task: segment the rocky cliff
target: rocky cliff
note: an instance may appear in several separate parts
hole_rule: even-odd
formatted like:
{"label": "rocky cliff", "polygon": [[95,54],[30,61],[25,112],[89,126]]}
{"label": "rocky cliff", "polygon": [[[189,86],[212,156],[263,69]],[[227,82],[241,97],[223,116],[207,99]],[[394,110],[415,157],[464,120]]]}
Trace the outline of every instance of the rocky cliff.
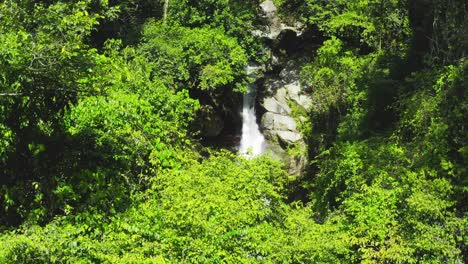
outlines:
{"label": "rocky cliff", "polygon": [[301,123],[307,121],[306,116],[312,105],[312,99],[302,90],[299,74],[305,59],[304,53],[312,52],[313,48],[311,38],[315,38],[312,33],[304,29],[302,23],[291,21],[283,22],[273,1],[268,1],[261,2],[259,10],[265,23],[252,33],[263,40],[267,56],[267,62],[264,66],[264,76],[259,82],[259,95],[257,99],[260,107],[261,128],[269,144],[269,150],[284,161],[291,175],[300,176],[307,163],[307,158],[304,138],[301,132]]}

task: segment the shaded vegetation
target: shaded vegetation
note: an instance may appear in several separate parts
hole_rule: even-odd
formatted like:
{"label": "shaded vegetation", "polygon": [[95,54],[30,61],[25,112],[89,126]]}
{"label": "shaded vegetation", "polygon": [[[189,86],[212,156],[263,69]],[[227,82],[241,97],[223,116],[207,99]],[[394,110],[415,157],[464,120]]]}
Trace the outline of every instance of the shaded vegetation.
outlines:
{"label": "shaded vegetation", "polygon": [[[468,261],[468,195],[467,164],[468,62],[466,58],[468,47],[468,8],[463,0],[391,0],[275,1],[283,18],[303,22],[305,29],[317,30],[324,39],[315,52],[304,51],[306,64],[300,72],[302,88],[315,102],[302,126],[310,161],[307,173],[292,183],[281,163],[266,155],[249,160],[227,151],[212,151],[199,145],[200,109],[215,109],[228,115],[236,111],[249,79],[244,71],[248,61],[265,61],[262,40],[250,34],[255,26],[264,22],[259,14],[258,1],[169,1],[167,18],[162,10],[165,1],[9,1],[0,2],[0,187],[0,263],[403,263],[462,263]],[[296,197],[297,186],[301,186],[301,201],[291,201],[286,197]]]}

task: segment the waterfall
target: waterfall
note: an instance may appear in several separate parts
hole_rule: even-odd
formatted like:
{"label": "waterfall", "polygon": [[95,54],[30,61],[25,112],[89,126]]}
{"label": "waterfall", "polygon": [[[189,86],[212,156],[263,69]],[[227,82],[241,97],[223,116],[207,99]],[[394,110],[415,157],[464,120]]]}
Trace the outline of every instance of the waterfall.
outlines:
{"label": "waterfall", "polygon": [[[253,83],[247,86],[248,90],[243,96],[242,123],[242,133],[240,145],[239,152],[248,157],[252,157],[257,156],[261,154],[265,151],[265,139],[260,130],[256,120],[255,109],[256,85]],[[247,68],[247,74],[250,76],[255,75],[255,70],[259,70],[259,67],[249,65]]]}

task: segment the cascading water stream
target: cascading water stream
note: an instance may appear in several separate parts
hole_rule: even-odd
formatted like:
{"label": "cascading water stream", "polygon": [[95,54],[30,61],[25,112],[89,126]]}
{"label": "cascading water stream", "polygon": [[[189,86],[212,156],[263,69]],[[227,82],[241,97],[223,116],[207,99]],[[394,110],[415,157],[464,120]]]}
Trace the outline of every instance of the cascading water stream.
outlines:
{"label": "cascading water stream", "polygon": [[[248,91],[243,95],[242,124],[242,133],[240,145],[239,150],[240,153],[248,157],[253,157],[257,156],[261,154],[265,151],[265,146],[266,144],[265,139],[258,126],[255,113],[255,109],[256,85],[253,83],[248,85]],[[259,67],[249,66],[247,68],[247,74],[250,76],[256,72],[254,71],[259,69]]]}

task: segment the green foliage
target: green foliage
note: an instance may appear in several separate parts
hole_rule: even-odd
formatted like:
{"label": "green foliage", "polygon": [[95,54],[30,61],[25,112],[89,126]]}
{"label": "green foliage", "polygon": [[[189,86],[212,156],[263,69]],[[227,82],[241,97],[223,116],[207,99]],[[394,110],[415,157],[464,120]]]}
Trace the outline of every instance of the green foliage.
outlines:
{"label": "green foliage", "polygon": [[467,200],[460,197],[466,197],[466,182],[465,178],[467,157],[465,152],[468,135],[464,126],[468,99],[464,89],[467,83],[467,62],[463,60],[457,65],[448,66],[436,72],[420,72],[416,74],[408,81],[413,89],[413,94],[404,93],[399,102],[399,107],[402,108],[398,137],[399,141],[406,142],[411,148],[411,159],[420,166],[426,166],[436,169],[438,173],[453,181],[456,189],[456,197],[464,211],[466,207],[462,205]]}
{"label": "green foliage", "polygon": [[454,64],[461,58],[466,56],[466,51],[468,48],[467,33],[465,29],[468,27],[468,22],[466,19],[468,12],[464,7],[465,3],[461,0],[446,2],[447,1],[434,0],[431,5],[432,17],[430,17],[432,24],[433,22],[432,32],[431,51],[431,56],[426,56],[429,64],[440,63],[445,65]]}
{"label": "green foliage", "polygon": [[242,90],[246,82],[245,70],[244,69],[247,63],[247,58],[244,51],[239,45],[236,39],[228,36],[221,29],[199,28],[192,29],[176,26],[167,26],[159,24],[153,22],[147,25],[144,32],[144,42],[141,47],[142,51],[153,58],[158,71],[156,74],[170,83],[175,82],[180,87],[186,87],[192,89],[208,90],[215,94],[222,92],[227,93]]}
{"label": "green foliage", "polygon": [[[166,115],[164,111],[170,111],[175,114],[187,111],[189,107],[195,105],[183,93],[174,98],[170,98],[170,91],[166,91],[167,101],[166,109],[153,105],[148,101],[140,98],[136,95],[115,92],[105,97],[87,97],[72,108],[66,120],[69,133],[73,136],[85,138],[92,137],[100,153],[109,153],[114,161],[123,163],[124,169],[132,166],[129,164],[137,164],[141,165],[146,161],[151,150],[165,151],[171,145],[182,144],[182,140],[186,135],[187,124],[173,122],[173,119],[165,119],[172,116],[170,112]],[[173,110],[170,105],[172,99],[175,104],[172,107],[182,107]],[[187,104],[183,105],[185,98]]]}
{"label": "green foliage", "polygon": [[[2,25],[0,37],[2,45],[0,49],[2,60],[2,91],[17,94],[24,97],[23,105],[35,105],[37,109],[32,108],[31,113],[43,118],[45,112],[57,109],[67,103],[77,91],[73,82],[86,74],[85,69],[93,64],[96,50],[88,48],[83,39],[89,35],[93,27],[101,16],[97,14],[91,14],[87,12],[88,7],[86,2],[80,1],[72,5],[62,3],[46,6],[39,4],[35,5],[27,1],[17,4],[13,1],[8,1],[0,6]],[[55,106],[48,101],[55,97]],[[34,100],[44,100],[43,105]],[[75,77],[69,79],[70,75]]]}
{"label": "green foliage", "polygon": [[342,41],[334,37],[330,39],[324,42],[317,52],[317,56],[314,62],[304,67],[301,73],[303,84],[309,89],[314,102],[312,112],[312,120],[316,128],[312,132],[317,138],[321,134],[327,134],[332,137],[320,143],[314,143],[318,145],[327,145],[336,135],[342,139],[351,139],[360,138],[367,131],[368,103],[368,85],[362,81],[369,72],[372,61],[376,56],[372,55],[364,56],[358,56],[356,51],[345,49]]}
{"label": "green foliage", "polygon": [[[69,103],[75,101],[79,92],[88,93],[87,87],[78,87],[77,82],[88,75],[88,70],[96,61],[98,57],[97,50],[89,47],[85,39],[91,34],[91,30],[103,16],[90,11],[90,1],[77,1],[71,4],[60,2],[47,5],[30,1],[8,1],[0,3],[0,89],[2,93],[0,97],[1,130],[4,136],[1,140],[0,175],[2,187],[0,194],[0,222],[15,220],[19,221],[33,209],[49,198],[41,194],[43,185],[36,185],[43,181],[50,188],[49,172],[54,171],[63,143],[57,143],[56,139],[62,139],[62,131],[60,124],[63,111]],[[41,216],[43,210],[36,208]]]}
{"label": "green foliage", "polygon": [[221,29],[231,36],[237,37],[242,44],[253,44],[254,40],[248,30],[250,29],[257,16],[257,1],[223,0],[202,0],[198,1],[182,0],[177,1],[169,1],[169,18],[170,22],[193,28],[207,26]]}
{"label": "green foliage", "polygon": [[[323,45],[317,52],[317,56],[314,63],[305,67],[302,72],[303,80],[307,86],[311,87],[312,91],[312,97],[316,102],[314,105],[316,112],[321,113],[336,109],[340,112],[345,110],[348,105],[353,103],[353,101],[365,96],[359,93],[356,81],[358,78],[362,78],[363,72],[363,68],[369,60],[365,58],[359,58],[351,51],[343,50],[343,42],[334,37],[329,40],[325,41]],[[359,98],[349,98],[354,96]]]}
{"label": "green foliage", "polygon": [[[13,1],[1,5],[1,12],[8,13],[17,8],[17,12],[8,16],[2,16],[4,29],[0,38],[17,38],[24,35],[24,39],[14,39],[4,43],[2,51],[5,58],[2,62],[3,86],[7,96],[0,96],[4,137],[1,141],[2,183],[1,195],[2,213],[1,220],[28,218],[32,221],[47,219],[58,212],[68,214],[91,207],[100,207],[106,212],[121,208],[127,203],[125,198],[132,190],[140,188],[132,185],[142,181],[143,172],[174,166],[174,148],[185,146],[188,127],[199,104],[188,97],[187,91],[174,92],[155,79],[145,57],[136,57],[133,49],[129,48],[122,51],[117,41],[109,41],[106,54],[101,54],[84,43],[100,15],[90,13],[88,3],[80,2],[73,4],[58,3],[50,5],[17,4]],[[29,15],[37,16],[39,23],[32,21]]]}
{"label": "green foliage", "polygon": [[397,51],[404,51],[408,41],[408,37],[411,33],[408,17],[408,10],[405,8],[406,2],[397,0],[380,1],[372,0],[346,1],[347,0],[317,1],[310,0],[306,1],[280,1],[280,7],[287,13],[292,13],[306,21],[309,24],[317,26],[326,36],[335,36],[345,40],[352,45],[356,45],[364,50],[369,48],[373,50],[387,49]]}
{"label": "green foliage", "polygon": [[249,254],[256,247],[244,240],[256,242],[252,237],[263,228],[264,222],[276,222],[275,212],[283,205],[283,186],[286,176],[279,162],[264,157],[249,161],[229,153],[221,153],[201,163],[192,161],[182,168],[161,173],[152,178],[153,187],[139,198],[140,202],[125,212],[112,218],[110,222],[81,219],[78,225],[70,225],[71,216],[50,224],[43,229],[35,227],[26,229],[24,234],[18,235],[12,234],[1,237],[3,251],[0,256],[4,263],[11,263],[20,258],[38,263],[59,263],[79,260],[84,263],[97,262],[115,262],[122,263],[146,261],[150,262],[167,260],[171,262],[234,262],[243,260],[251,262]]}
{"label": "green foliage", "polygon": [[237,39],[227,35],[223,29],[206,27],[200,28],[191,28],[175,25],[168,25],[152,21],[145,25],[143,33],[143,40],[137,50],[140,55],[149,58],[148,62],[152,69],[151,74],[156,76],[169,87],[177,90],[188,89],[192,97],[200,100],[201,105],[214,108],[219,113],[225,113],[239,105],[240,93],[244,91],[248,81],[245,70],[247,63],[247,57],[245,49],[241,47]]}
{"label": "green foliage", "polygon": [[[64,125],[69,135],[77,146],[89,146],[85,149],[71,147],[69,151],[85,155],[84,161],[93,156],[93,163],[88,165],[78,162],[72,165],[77,168],[66,178],[62,178],[54,192],[58,197],[58,206],[66,213],[75,207],[75,211],[82,211],[90,206],[108,212],[119,211],[129,205],[128,198],[131,193],[145,187],[148,180],[148,174],[167,168],[177,167],[179,156],[175,149],[190,149],[187,138],[189,125],[198,107],[198,102],[189,98],[186,90],[178,92],[169,89],[151,76],[151,66],[144,57],[135,57],[133,49],[124,49],[121,56],[117,50],[109,51],[108,57],[104,57],[92,76],[81,85],[86,85],[91,82],[100,95],[83,97],[67,111],[64,117]],[[109,43],[107,49],[111,49],[115,43]],[[81,207],[85,200],[88,206]]]}
{"label": "green foliage", "polygon": [[284,171],[280,169],[280,164],[265,158],[252,161],[236,158],[231,155],[223,155],[216,158],[212,158],[198,166],[194,164],[186,171],[175,172],[155,178],[155,187],[159,195],[158,203],[167,229],[164,233],[170,246],[164,249],[167,255],[171,255],[184,262],[228,261],[233,263],[237,259],[246,258],[251,248],[250,244],[242,242],[244,237],[249,237],[252,228],[264,221],[272,221],[275,216],[275,209],[281,202],[282,183],[286,180]]}
{"label": "green foliage", "polygon": [[[409,48],[409,27],[418,23],[409,24],[404,4],[393,1],[374,3],[368,1],[335,3],[309,3],[308,23],[317,25],[328,38],[318,50],[313,62],[305,67],[301,73],[304,84],[308,87],[315,102],[311,115],[312,128],[308,134],[311,151],[315,156],[312,166],[316,179],[303,185],[310,187],[313,208],[320,213],[321,222],[339,221],[349,245],[356,250],[350,259],[366,263],[394,262],[399,263],[417,263],[461,262],[466,250],[463,234],[466,207],[459,204],[466,202],[466,183],[461,175],[466,172],[466,157],[463,150],[467,133],[460,124],[465,123],[462,112],[466,113],[466,97],[462,90],[466,83],[466,64],[463,58],[452,65],[444,68],[433,65],[412,74],[406,80],[405,50],[409,51],[409,58],[414,59]],[[399,117],[397,124],[375,125],[371,122],[392,122]],[[440,54],[431,61],[450,57]],[[283,3],[284,9],[294,4]],[[395,30],[397,23],[404,31]],[[451,34],[446,31],[432,34]],[[384,9],[375,9],[377,3]],[[438,45],[435,39],[429,45]]]}
{"label": "green foliage", "polygon": [[9,128],[2,124],[0,124],[0,134],[2,134],[2,137],[0,143],[0,162],[4,162],[6,161],[2,160],[6,158],[8,154],[8,150],[10,149],[11,143],[12,145],[14,139],[14,135],[12,131]]}
{"label": "green foliage", "polygon": [[460,259],[456,241],[462,237],[458,230],[463,224],[450,209],[454,205],[450,198],[453,193],[453,187],[447,179],[437,177],[437,172],[426,167],[418,169],[409,157],[410,151],[391,142],[379,146],[379,138],[367,142],[351,143],[335,146],[321,156],[318,164],[320,168],[313,200],[317,201],[316,207],[324,213],[329,212],[333,219],[338,214],[344,214],[344,218],[339,218],[349,236],[350,243],[359,250],[356,257],[364,262],[377,263],[388,261],[405,263],[421,261],[425,262],[456,261]]}
{"label": "green foliage", "polygon": [[249,160],[225,151],[213,153],[194,141],[196,117],[200,107],[218,114],[236,110],[248,80],[245,70],[248,60],[260,61],[261,41],[251,34],[254,24],[262,24],[257,1],[168,1],[168,16],[163,19],[163,0],[85,1],[11,1],[0,2],[0,178],[0,263],[373,263],[462,263],[468,261],[467,172],[468,159],[466,117],[468,110],[466,44],[466,9],[462,0],[409,1],[391,0],[276,1],[284,21],[303,21],[306,28],[297,41],[307,40],[316,50],[309,54],[294,53],[294,59],[310,62],[301,71],[302,85],[313,100],[311,112],[290,105],[308,144],[289,147],[289,155],[310,157],[310,167],[295,183],[302,193],[292,193],[283,165],[267,155]]}

